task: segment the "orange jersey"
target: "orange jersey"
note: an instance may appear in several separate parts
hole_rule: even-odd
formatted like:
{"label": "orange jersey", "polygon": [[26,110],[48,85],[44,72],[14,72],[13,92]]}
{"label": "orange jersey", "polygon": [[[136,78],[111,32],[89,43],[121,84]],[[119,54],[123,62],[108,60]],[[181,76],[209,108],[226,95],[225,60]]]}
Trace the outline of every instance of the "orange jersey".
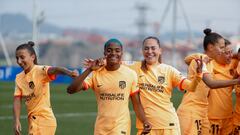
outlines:
{"label": "orange jersey", "polygon": [[[232,94],[233,86],[228,87],[215,89],[211,89],[209,93],[208,100],[209,103],[208,116],[209,119],[222,119],[231,118],[233,113]],[[232,64],[226,65],[221,65],[217,63],[217,62],[213,60],[214,70],[213,68],[214,75],[214,79],[219,80],[228,80],[233,79],[233,77],[230,73],[230,69]]]}
{"label": "orange jersey", "polygon": [[[196,88],[197,89],[193,92],[191,92],[187,91],[184,95],[181,103],[178,109],[177,113],[180,115],[190,115],[195,117],[196,118],[202,118],[207,117],[208,107],[208,96],[210,88],[202,81],[200,81]],[[197,73],[196,72],[195,68],[197,64],[195,60],[192,60],[188,68],[188,79],[192,80]],[[208,72],[211,73],[213,72],[213,65],[212,60],[206,64]],[[204,57],[208,57],[207,55],[201,54]]]}
{"label": "orange jersey", "polygon": [[38,117],[40,122],[41,120],[43,121],[38,123],[41,125],[46,126],[56,126],[56,120],[53,113],[50,102],[50,98],[49,83],[51,81],[55,78],[55,76],[51,76],[51,78],[47,73],[48,68],[49,70],[49,66],[35,65],[31,70],[29,73],[25,74],[24,71],[23,71],[16,76],[15,84],[16,83],[15,89],[14,96],[19,96],[25,99],[25,103],[27,107],[28,117],[33,117],[37,119],[38,119]]}
{"label": "orange jersey", "polygon": [[[234,125],[240,126],[240,85],[236,85],[235,88],[236,101],[234,115]],[[240,63],[239,61],[236,69],[236,70],[239,76],[240,74]]]}
{"label": "orange jersey", "polygon": [[236,102],[234,114],[234,125],[240,126],[240,85],[236,85],[235,89],[236,93],[235,92],[236,96]]}
{"label": "orange jersey", "polygon": [[[164,64],[160,64],[153,66],[148,66],[149,70],[146,73],[141,70],[141,62],[135,62],[130,65],[129,66],[137,72],[138,76],[139,85],[140,93],[140,99],[147,119],[150,124],[152,125],[152,129],[170,129],[179,128],[179,123],[177,115],[172,103],[170,100],[172,95],[172,92],[174,88],[181,85],[181,82],[186,78],[184,77],[183,77],[179,71],[171,66]],[[138,129],[142,129],[142,123],[137,119],[136,125]]]}
{"label": "orange jersey", "polygon": [[121,65],[119,69],[115,71],[107,71],[104,67],[96,71],[93,71],[92,75],[85,80],[85,90],[89,87],[92,88],[95,94],[98,106],[98,113],[95,125],[95,134],[129,134],[130,124],[129,101],[130,95],[135,93],[139,91],[137,84],[137,76],[135,72],[131,69],[123,65]]}

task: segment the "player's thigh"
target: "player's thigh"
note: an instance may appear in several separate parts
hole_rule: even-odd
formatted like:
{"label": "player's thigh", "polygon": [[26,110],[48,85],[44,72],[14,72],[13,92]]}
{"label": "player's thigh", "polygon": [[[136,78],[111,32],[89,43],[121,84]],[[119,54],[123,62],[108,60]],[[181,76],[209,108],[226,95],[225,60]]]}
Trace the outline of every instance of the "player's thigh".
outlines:
{"label": "player's thigh", "polygon": [[209,119],[210,125],[210,135],[220,135],[220,128],[221,130],[223,125],[222,124],[222,120],[218,119]]}
{"label": "player's thigh", "polygon": [[232,134],[233,126],[233,119],[231,118],[227,118],[229,119],[224,119],[222,124],[222,128],[220,130],[221,134],[220,132],[220,135],[231,135]]}
{"label": "player's thigh", "polygon": [[236,125],[234,125],[233,128],[232,134],[235,135],[240,135],[240,126]]}
{"label": "player's thigh", "polygon": [[[181,135],[180,131],[178,131],[180,130],[176,128],[174,129],[152,129],[149,134],[146,135]],[[141,135],[141,134],[143,130],[138,130],[137,135]]]}
{"label": "player's thigh", "polygon": [[195,118],[191,116],[185,116],[179,115],[179,119],[181,132],[182,135],[197,135],[202,134],[202,119]]}
{"label": "player's thigh", "polygon": [[56,130],[56,126],[44,126],[37,124],[39,123],[34,122],[30,122],[29,125],[29,135],[55,135]]}

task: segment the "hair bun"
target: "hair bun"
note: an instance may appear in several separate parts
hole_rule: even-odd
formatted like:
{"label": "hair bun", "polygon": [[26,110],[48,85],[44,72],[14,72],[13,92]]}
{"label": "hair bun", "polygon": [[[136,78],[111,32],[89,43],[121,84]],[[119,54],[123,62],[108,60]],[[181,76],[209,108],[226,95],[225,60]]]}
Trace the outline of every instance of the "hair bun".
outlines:
{"label": "hair bun", "polygon": [[35,45],[33,41],[28,41],[30,42],[26,43],[32,47]]}
{"label": "hair bun", "polygon": [[205,35],[209,35],[212,31],[211,29],[207,28],[206,29],[205,28],[203,32],[205,33]]}

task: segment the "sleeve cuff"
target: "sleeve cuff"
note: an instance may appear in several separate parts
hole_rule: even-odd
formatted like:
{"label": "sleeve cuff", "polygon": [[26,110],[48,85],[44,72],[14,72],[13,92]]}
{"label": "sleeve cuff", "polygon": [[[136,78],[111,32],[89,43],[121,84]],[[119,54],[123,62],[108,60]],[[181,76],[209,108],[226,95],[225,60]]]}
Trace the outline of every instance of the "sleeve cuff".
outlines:
{"label": "sleeve cuff", "polygon": [[48,70],[52,68],[53,67],[49,67],[47,70],[47,74],[51,81],[52,81],[56,79],[56,75],[50,75],[48,74]]}
{"label": "sleeve cuff", "polygon": [[184,81],[185,80],[188,78],[183,78],[180,83],[179,85],[179,89],[180,91],[184,91],[184,88],[183,90],[182,85]]}
{"label": "sleeve cuff", "polygon": [[134,96],[133,95],[140,92],[139,88],[138,90],[135,91],[130,94],[130,96]]}
{"label": "sleeve cuff", "polygon": [[82,87],[84,91],[89,89],[89,85],[85,82],[83,82]]}

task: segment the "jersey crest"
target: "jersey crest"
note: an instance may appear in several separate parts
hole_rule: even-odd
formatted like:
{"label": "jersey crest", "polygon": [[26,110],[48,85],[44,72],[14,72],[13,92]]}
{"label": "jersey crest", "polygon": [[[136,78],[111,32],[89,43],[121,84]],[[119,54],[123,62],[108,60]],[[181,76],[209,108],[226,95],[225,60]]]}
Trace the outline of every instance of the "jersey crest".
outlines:
{"label": "jersey crest", "polygon": [[158,76],[158,81],[161,85],[162,84],[165,82],[165,77],[163,76]]}
{"label": "jersey crest", "polygon": [[119,81],[119,88],[123,89],[126,88],[126,82],[124,81]]}

